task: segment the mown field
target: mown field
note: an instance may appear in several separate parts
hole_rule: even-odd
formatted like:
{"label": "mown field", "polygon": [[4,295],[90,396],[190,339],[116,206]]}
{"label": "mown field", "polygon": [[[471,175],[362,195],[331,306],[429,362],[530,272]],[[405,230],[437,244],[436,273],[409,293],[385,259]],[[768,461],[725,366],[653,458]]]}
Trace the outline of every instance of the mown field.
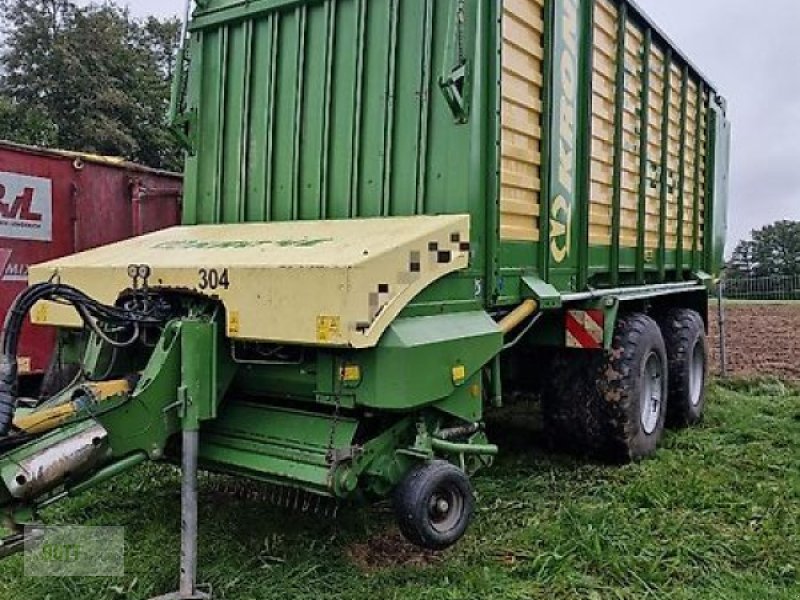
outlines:
{"label": "mown field", "polygon": [[[203,484],[201,572],[219,599],[499,599],[567,598],[800,599],[800,389],[769,381],[713,386],[707,422],[697,429],[670,434],[656,459],[618,469],[550,454],[535,446],[536,431],[520,425],[505,434],[504,451],[495,468],[475,478],[480,511],[467,539],[440,557],[419,553],[403,543],[396,532],[387,506],[342,511],[336,520],[291,513],[214,491],[209,483]],[[22,556],[0,564],[0,600],[143,599],[175,588],[179,549],[178,479],[175,470],[165,467],[149,467],[83,497],[48,510],[44,516],[52,523],[126,526],[126,576],[118,579],[64,579],[23,577]]]}

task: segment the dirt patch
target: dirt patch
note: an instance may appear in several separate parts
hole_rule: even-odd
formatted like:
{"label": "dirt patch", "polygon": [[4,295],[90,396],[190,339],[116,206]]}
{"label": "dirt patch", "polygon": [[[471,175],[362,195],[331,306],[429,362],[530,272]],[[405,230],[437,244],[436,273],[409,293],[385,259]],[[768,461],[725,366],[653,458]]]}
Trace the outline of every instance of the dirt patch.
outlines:
{"label": "dirt patch", "polygon": [[351,545],[346,552],[351,561],[363,571],[374,571],[391,568],[411,566],[416,567],[423,567],[441,563],[443,559],[443,554],[424,550],[411,544],[403,538],[399,531],[395,530],[371,538],[364,542]]}
{"label": "dirt patch", "polygon": [[[750,377],[757,376],[774,376],[789,380],[800,381],[800,304],[774,305],[737,305],[726,306],[726,340],[728,373],[732,376]],[[712,360],[711,368],[713,373],[718,374],[720,369],[719,352],[719,339],[716,306],[711,311],[710,341]]]}

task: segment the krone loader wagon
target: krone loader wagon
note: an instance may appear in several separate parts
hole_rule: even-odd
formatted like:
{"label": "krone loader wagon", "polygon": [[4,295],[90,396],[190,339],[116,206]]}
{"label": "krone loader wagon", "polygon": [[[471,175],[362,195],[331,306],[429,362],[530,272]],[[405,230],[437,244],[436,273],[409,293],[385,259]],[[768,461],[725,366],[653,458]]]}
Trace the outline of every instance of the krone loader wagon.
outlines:
{"label": "krone loader wagon", "polygon": [[[666,425],[694,425],[703,416],[708,288],[719,269],[725,239],[730,130],[724,101],[710,82],[630,0],[197,0],[174,93],[175,121],[187,146],[183,226],[31,267],[30,285],[8,313],[0,345],[0,500],[11,523],[35,521],[37,509],[95,486],[146,461],[181,461],[183,472],[183,559],[180,598],[200,597],[195,582],[198,468],[278,485],[293,505],[300,492],[345,502],[393,496],[399,528],[414,543],[434,550],[451,546],[465,533],[475,507],[469,475],[490,462],[499,449],[483,430],[484,412],[511,391],[540,389],[546,432],[569,448],[617,461],[640,460],[654,453]],[[17,354],[20,327],[29,314],[34,323],[58,327],[63,368],[79,368],[80,377],[55,396],[39,399],[17,397]],[[26,537],[20,532],[2,543],[5,553],[20,547]]]}

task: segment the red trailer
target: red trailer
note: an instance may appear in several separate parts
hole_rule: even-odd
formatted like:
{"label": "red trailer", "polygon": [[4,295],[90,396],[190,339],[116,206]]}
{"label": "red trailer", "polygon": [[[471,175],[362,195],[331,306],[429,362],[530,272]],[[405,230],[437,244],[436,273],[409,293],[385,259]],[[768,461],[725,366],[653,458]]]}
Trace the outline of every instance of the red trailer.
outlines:
{"label": "red trailer", "polygon": [[[27,286],[27,266],[179,224],[182,183],[181,175],[152,169],[120,159],[87,154],[30,147],[0,141],[0,319],[4,317],[13,300]],[[54,345],[54,331],[39,327],[28,327],[23,333],[19,355],[20,373],[32,375],[42,374],[48,367]]]}

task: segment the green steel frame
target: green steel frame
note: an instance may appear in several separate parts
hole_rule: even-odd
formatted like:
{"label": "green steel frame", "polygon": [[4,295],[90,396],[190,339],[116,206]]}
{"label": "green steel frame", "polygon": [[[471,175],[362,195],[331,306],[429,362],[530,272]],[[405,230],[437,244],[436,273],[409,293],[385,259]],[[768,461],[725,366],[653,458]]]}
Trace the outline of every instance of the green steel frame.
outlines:
{"label": "green steel frame", "polygon": [[688,91],[689,73],[688,66],[684,66],[682,73],[680,120],[681,124],[680,137],[680,148],[679,159],[680,171],[678,180],[679,190],[679,199],[677,254],[676,260],[678,267],[676,271],[676,278],[679,280],[683,278],[685,271],[685,258],[684,254],[685,232],[685,212],[686,154],[686,141],[688,128],[687,124],[688,110]]}
{"label": "green steel frame", "polygon": [[645,283],[646,241],[647,191],[649,185],[649,125],[650,103],[650,87],[652,31],[648,29],[645,33],[641,75],[642,87],[642,98],[640,106],[639,141],[639,183],[636,270],[636,280],[640,285]]}
{"label": "green steel frame", "polygon": [[[615,82],[615,106],[614,111],[615,117],[614,148],[622,148],[623,142],[623,127],[625,96],[625,84],[626,78],[624,65],[626,48],[626,33],[628,4],[622,3],[619,9],[618,18],[616,64],[618,65]],[[622,178],[623,152],[615,152],[613,169],[612,226],[612,243],[610,265],[610,284],[617,287],[620,283],[620,273],[621,216],[622,206]]]}

